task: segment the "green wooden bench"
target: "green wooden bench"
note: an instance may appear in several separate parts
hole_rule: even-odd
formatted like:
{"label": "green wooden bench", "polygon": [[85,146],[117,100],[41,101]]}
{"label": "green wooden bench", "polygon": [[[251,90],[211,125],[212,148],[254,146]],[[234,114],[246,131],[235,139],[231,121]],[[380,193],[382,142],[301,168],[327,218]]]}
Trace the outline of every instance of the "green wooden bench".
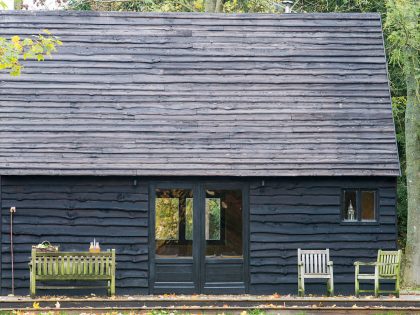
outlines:
{"label": "green wooden bench", "polygon": [[[105,252],[98,253],[80,252],[39,252],[32,248],[31,259],[29,263],[30,273],[30,293],[33,298],[36,294],[36,289],[63,289],[108,288],[108,295],[115,295],[115,269],[116,265],[115,258],[115,249]],[[105,281],[106,285],[88,286],[41,286],[37,285],[37,281],[47,282],[48,281]]]}
{"label": "green wooden bench", "polygon": [[[398,298],[399,296],[400,270],[402,253],[401,254],[401,250],[395,251],[388,251],[378,250],[377,262],[372,262],[368,263],[362,262],[355,262],[355,292],[356,296],[363,292],[373,292],[377,298],[381,293],[394,293]],[[380,279],[395,280],[395,290],[388,291],[380,290]],[[359,280],[374,280],[374,290],[361,290],[359,284]],[[360,273],[360,266],[367,266],[374,267],[374,273]]]}

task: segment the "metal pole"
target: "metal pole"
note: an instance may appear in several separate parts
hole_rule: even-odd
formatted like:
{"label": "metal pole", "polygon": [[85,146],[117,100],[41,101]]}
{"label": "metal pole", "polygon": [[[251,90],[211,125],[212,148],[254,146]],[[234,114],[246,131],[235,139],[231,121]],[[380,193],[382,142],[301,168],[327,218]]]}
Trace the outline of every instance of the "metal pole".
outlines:
{"label": "metal pole", "polygon": [[11,260],[11,264],[12,282],[12,292],[11,294],[13,297],[14,293],[15,286],[14,283],[14,255],[13,236],[13,215],[16,211],[16,209],[15,207],[11,207],[10,210],[10,242]]}

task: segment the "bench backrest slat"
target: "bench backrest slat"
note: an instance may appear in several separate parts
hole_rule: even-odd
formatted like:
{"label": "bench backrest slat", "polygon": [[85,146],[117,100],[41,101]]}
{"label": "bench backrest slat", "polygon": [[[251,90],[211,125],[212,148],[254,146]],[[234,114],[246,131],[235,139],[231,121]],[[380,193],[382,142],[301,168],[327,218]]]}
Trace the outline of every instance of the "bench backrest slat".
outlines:
{"label": "bench backrest slat", "polygon": [[329,255],[329,249],[323,250],[304,250],[298,249],[298,262],[302,262],[304,265],[304,270],[305,274],[328,274],[327,262],[330,260]]}
{"label": "bench backrest slat", "polygon": [[386,265],[380,265],[379,268],[379,275],[382,276],[396,276],[399,271],[400,266],[401,262],[401,250],[395,251],[388,251],[378,250],[378,253],[377,262]]}

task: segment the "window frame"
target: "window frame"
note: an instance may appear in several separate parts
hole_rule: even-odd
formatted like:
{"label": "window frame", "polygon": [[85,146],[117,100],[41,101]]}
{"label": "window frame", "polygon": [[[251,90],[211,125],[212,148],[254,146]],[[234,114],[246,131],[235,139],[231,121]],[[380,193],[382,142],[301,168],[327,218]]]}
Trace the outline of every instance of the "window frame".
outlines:
{"label": "window frame", "polygon": [[[340,220],[340,224],[345,225],[380,225],[379,206],[379,191],[377,188],[365,187],[359,188],[351,187],[341,188],[340,199],[340,211],[339,216]],[[374,220],[361,220],[362,213],[361,209],[362,197],[362,192],[374,192]],[[345,220],[344,218],[345,208],[344,210],[345,198],[345,191],[356,191],[356,206],[355,204],[356,211],[355,216],[357,220],[351,221]]]}

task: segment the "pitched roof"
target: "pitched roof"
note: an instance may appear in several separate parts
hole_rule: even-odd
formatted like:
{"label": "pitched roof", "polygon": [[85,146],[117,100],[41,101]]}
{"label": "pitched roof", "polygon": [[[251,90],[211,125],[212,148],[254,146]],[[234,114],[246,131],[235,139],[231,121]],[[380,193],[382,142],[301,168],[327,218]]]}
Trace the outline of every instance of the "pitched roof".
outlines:
{"label": "pitched roof", "polygon": [[27,61],[21,77],[12,77],[3,71],[0,75],[0,174],[125,175],[304,176],[309,175],[343,176],[352,175],[399,176],[399,164],[391,108],[380,16],[376,14],[240,14],[236,15],[172,13],[56,12],[8,12],[0,12],[0,36],[39,34],[45,27],[64,42],[52,59],[42,63]]}

